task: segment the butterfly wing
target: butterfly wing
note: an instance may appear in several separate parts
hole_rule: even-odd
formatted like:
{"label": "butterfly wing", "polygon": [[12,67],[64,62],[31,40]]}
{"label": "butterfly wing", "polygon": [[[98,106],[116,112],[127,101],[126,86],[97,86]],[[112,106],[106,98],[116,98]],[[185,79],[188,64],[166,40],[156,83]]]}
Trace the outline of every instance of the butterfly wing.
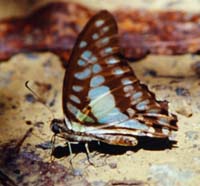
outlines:
{"label": "butterfly wing", "polygon": [[[77,116],[72,109],[79,110],[86,110],[85,108],[91,101],[88,96],[89,91],[91,88],[90,84],[95,81],[91,81],[94,76],[99,74],[102,68],[106,68],[105,60],[107,60],[108,56],[103,57],[101,56],[105,50],[111,50],[112,48],[112,53],[109,55],[112,57],[114,53],[117,54],[119,53],[119,42],[117,36],[118,31],[117,26],[111,14],[106,11],[102,11],[93,17],[87,24],[83,30],[80,34],[72,51],[64,79],[63,90],[63,109],[66,116],[71,120],[77,120]],[[114,61],[116,59],[113,57]],[[113,79],[115,77],[110,77]]]}
{"label": "butterfly wing", "polygon": [[178,128],[176,124],[177,121],[176,116],[168,114],[168,109],[167,102],[163,101],[157,101],[154,94],[144,85],[139,82],[130,66],[129,66],[127,62],[119,57],[120,52],[118,36],[118,31],[116,23],[112,15],[106,11],[101,11],[89,21],[79,36],[72,52],[68,66],[65,75],[63,89],[63,109],[66,117],[68,118],[67,127],[74,131],[95,135],[118,134],[127,135],[146,136],[163,138],[168,137],[173,130],[177,130]]}

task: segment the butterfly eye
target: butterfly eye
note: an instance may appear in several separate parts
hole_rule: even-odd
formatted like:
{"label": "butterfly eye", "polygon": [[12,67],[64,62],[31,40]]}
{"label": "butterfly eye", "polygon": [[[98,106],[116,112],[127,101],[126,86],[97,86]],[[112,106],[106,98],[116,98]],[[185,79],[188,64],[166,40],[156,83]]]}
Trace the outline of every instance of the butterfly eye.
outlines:
{"label": "butterfly eye", "polygon": [[60,129],[57,124],[53,123],[55,124],[52,124],[51,129],[54,134],[56,134],[60,133]]}
{"label": "butterfly eye", "polygon": [[54,134],[57,134],[61,133],[62,129],[61,131],[60,125],[64,124],[63,123],[63,121],[57,119],[53,119],[51,123],[51,129]]}

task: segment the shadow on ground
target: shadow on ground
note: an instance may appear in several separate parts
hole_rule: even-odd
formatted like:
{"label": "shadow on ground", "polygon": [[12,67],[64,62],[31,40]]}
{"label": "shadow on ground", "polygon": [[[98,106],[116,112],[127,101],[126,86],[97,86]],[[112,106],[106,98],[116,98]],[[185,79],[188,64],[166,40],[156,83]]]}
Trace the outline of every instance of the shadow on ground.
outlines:
{"label": "shadow on ground", "polygon": [[[177,146],[176,147],[177,142],[175,141],[170,141],[167,139],[154,139],[146,137],[139,137],[138,140],[138,145],[134,147],[127,147],[114,145],[110,145],[105,143],[90,142],[89,145],[88,143],[90,152],[96,152],[104,154],[114,155],[118,155],[126,153],[127,151],[131,151],[136,152],[140,150],[141,149],[153,151],[158,151],[167,149],[176,148]],[[54,149],[52,155],[56,158],[61,158],[69,155],[69,149],[67,145],[65,146],[59,146]],[[81,153],[81,152],[85,153],[86,151],[85,147],[85,143],[80,143],[78,144],[71,144],[72,148],[72,152],[75,154]]]}

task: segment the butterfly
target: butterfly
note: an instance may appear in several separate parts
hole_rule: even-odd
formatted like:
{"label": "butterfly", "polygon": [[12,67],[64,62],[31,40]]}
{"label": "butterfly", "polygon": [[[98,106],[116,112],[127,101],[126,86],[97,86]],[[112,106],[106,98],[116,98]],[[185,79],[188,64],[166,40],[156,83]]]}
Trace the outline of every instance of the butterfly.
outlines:
{"label": "butterfly", "polygon": [[71,54],[64,78],[62,104],[63,104],[64,122],[54,119],[51,124],[51,128],[55,135],[65,139],[69,142],[81,142],[98,141],[113,145],[128,146],[134,146],[138,144],[137,136],[145,136],[153,138],[170,138],[172,131],[177,131],[178,129],[176,116],[168,112],[168,105],[167,101],[159,101],[155,99],[155,94],[150,91],[146,85],[140,83],[126,59],[120,57],[120,50],[117,24],[113,16],[107,10],[102,10],[90,19],[78,37]]}

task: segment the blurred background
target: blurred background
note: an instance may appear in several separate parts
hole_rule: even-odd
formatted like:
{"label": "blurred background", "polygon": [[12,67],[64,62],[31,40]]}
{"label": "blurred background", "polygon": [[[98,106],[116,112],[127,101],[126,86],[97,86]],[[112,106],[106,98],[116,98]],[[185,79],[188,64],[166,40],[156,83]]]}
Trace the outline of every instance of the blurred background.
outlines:
{"label": "blurred background", "polygon": [[[105,8],[110,10],[122,8],[129,9],[131,8],[138,9],[159,10],[183,10],[189,12],[194,12],[199,13],[200,11],[199,0],[162,0],[164,1],[156,0],[139,0],[141,1],[133,0],[132,1],[126,0],[108,0],[110,1],[104,0],[61,0],[64,2],[77,2],[81,4],[85,5],[90,8],[96,9],[96,10]],[[36,8],[37,8],[50,2],[61,2],[58,0],[5,0],[0,0],[0,18],[19,15],[25,15],[29,13]]]}

